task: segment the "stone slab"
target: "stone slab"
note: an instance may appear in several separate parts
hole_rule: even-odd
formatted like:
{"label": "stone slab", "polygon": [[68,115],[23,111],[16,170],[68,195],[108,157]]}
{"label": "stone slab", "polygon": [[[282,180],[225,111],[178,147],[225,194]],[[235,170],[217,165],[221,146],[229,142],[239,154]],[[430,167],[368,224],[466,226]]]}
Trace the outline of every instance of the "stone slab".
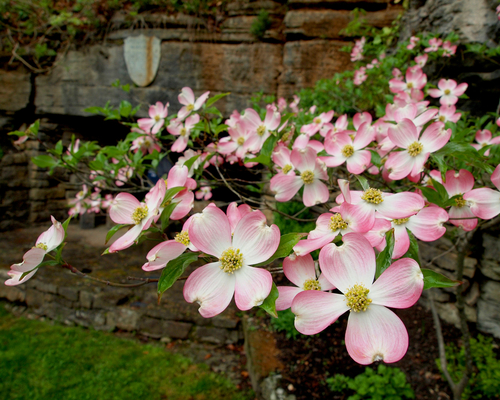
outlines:
{"label": "stone slab", "polygon": [[10,71],[0,70],[0,110],[7,111],[18,111],[28,107],[31,90],[30,73],[19,71]]}

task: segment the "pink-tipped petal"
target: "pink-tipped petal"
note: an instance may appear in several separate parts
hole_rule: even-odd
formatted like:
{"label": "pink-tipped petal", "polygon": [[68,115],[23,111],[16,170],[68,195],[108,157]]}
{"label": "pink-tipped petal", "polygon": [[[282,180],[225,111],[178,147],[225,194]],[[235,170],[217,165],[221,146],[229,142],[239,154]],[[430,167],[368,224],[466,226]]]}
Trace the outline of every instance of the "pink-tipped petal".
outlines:
{"label": "pink-tipped petal", "polygon": [[324,275],[325,274],[321,274],[318,279],[318,281],[320,285],[322,291],[332,290],[336,288]]}
{"label": "pink-tipped petal", "polygon": [[303,182],[300,176],[292,175],[288,175],[278,174],[271,179],[270,190],[276,193],[275,197],[277,201],[282,202],[288,201],[293,198],[302,186]]}
{"label": "pink-tipped petal", "polygon": [[272,277],[269,271],[261,268],[244,267],[234,273],[236,281],[235,286],[235,301],[238,308],[243,311],[251,309],[252,307],[261,305],[270,293],[272,286]]}
{"label": "pink-tipped petal", "polygon": [[208,91],[204,93],[194,102],[194,110],[196,110],[200,109],[207,99],[210,93],[210,91]]}
{"label": "pink-tipped petal", "polygon": [[119,238],[110,246],[109,250],[110,254],[118,251],[123,250],[133,245],[136,239],[138,238],[142,231],[143,227],[140,223],[139,225],[135,225]]}
{"label": "pink-tipped petal", "polygon": [[345,301],[345,297],[341,295],[318,291],[312,290],[308,291],[304,291],[296,295],[292,303],[291,309],[295,316],[295,327],[301,333],[307,335],[312,335],[321,332],[338,319],[339,316],[348,311]]}
{"label": "pink-tipped petal", "polygon": [[303,291],[303,289],[297,287],[287,286],[278,286],[277,288],[279,293],[279,297],[276,301],[276,310],[281,311],[290,308],[293,300],[297,294]]}
{"label": "pink-tipped petal", "polygon": [[448,213],[442,208],[435,206],[431,207],[427,207],[423,209],[417,214],[411,217],[407,223],[406,226],[417,238],[423,241],[433,241],[438,239],[446,233],[446,228],[442,225],[449,219]]}
{"label": "pink-tipped petal", "polygon": [[415,214],[425,206],[424,198],[419,194],[407,192],[402,192],[393,195],[384,197],[384,201],[377,206],[377,211],[384,216],[391,219],[399,219],[408,217]]}
{"label": "pink-tipped petal", "polygon": [[[471,231],[477,226],[478,220],[475,218],[473,218],[475,215],[471,209],[471,208],[467,206],[459,207],[452,206],[448,211],[450,217],[449,222],[454,225],[460,227],[466,231]],[[500,195],[499,198],[499,206],[500,204]],[[456,219],[458,218],[466,218],[464,219]]]}
{"label": "pink-tipped petal", "polygon": [[188,278],[184,286],[183,292],[185,300],[190,303],[197,302],[200,304],[199,312],[204,318],[209,318],[219,314],[225,310],[229,304],[233,296],[235,289],[235,285],[236,279],[234,274],[228,274],[221,270],[219,262],[207,264],[195,270]]}
{"label": "pink-tipped petal", "polygon": [[307,184],[304,186],[303,201],[305,206],[311,207],[317,204],[321,204],[327,202],[329,198],[329,192],[327,186],[322,182],[316,179],[312,184]]}
{"label": "pink-tipped petal", "polygon": [[[500,163],[495,169],[491,176],[491,180],[492,182],[499,191],[500,189]],[[499,119],[500,121],[500,118]]]}
{"label": "pink-tipped petal", "polygon": [[458,172],[450,170],[446,172],[445,181],[443,185],[446,189],[450,197],[454,196],[458,194],[463,194],[469,192],[473,188],[474,184],[474,176],[468,170],[462,169]]}
{"label": "pink-tipped petal", "polygon": [[283,262],[283,271],[286,277],[293,283],[300,288],[303,288],[305,281],[310,280],[316,280],[316,275],[314,261],[311,255],[309,254],[303,256],[297,256],[293,261],[290,257],[286,257]]}
{"label": "pink-tipped petal", "polygon": [[118,224],[135,224],[134,220],[132,219],[132,215],[137,208],[141,206],[141,203],[132,195],[128,193],[119,193],[115,198],[109,210],[109,214],[112,221]]}
{"label": "pink-tipped petal", "polygon": [[189,237],[194,246],[200,250],[206,253],[220,258],[221,254],[231,246],[231,228],[227,216],[217,207],[206,207],[203,212],[195,215],[191,221],[189,229]]}
{"label": "pink-tipped petal", "polygon": [[401,257],[408,251],[410,244],[408,233],[407,233],[405,224],[401,225],[394,225],[394,237],[395,241],[393,250],[392,259],[397,259]]}
{"label": "pink-tipped petal", "polygon": [[489,188],[480,188],[478,189],[474,189],[467,193],[463,196],[464,200],[469,202],[472,213],[476,216],[483,219],[489,219],[493,218],[500,213],[500,192],[493,190]]}
{"label": "pink-tipped petal", "polygon": [[418,264],[415,260],[408,258],[404,258],[394,262],[389,268],[387,268],[375,282],[370,290],[369,297],[373,300],[372,304],[395,308],[408,308],[415,304],[419,298],[422,292],[424,283],[423,279],[423,275]]}
{"label": "pink-tipped petal", "polygon": [[369,242],[361,234],[355,233],[348,233],[342,237],[343,244],[340,247],[332,243],[325,246],[320,252],[319,259],[321,270],[325,277],[343,293],[345,293],[355,284],[362,284],[367,288],[371,287],[375,274],[376,263],[375,260],[375,253]]}
{"label": "pink-tipped petal", "polygon": [[43,260],[46,253],[44,249],[38,248],[32,248],[23,255],[23,261],[20,263],[11,265],[11,269],[17,272],[24,273],[30,271],[37,267]]}
{"label": "pink-tipped petal", "polygon": [[350,173],[355,174],[360,174],[366,170],[370,164],[371,158],[371,152],[367,150],[361,150],[355,152],[351,157],[347,158],[346,163],[347,168]]}
{"label": "pink-tipped petal", "polygon": [[388,129],[388,136],[393,143],[397,146],[403,148],[408,148],[408,146],[418,140],[418,133],[416,128],[414,124],[411,120],[405,118],[395,126],[391,125]]}
{"label": "pink-tipped petal", "polygon": [[192,89],[188,87],[181,88],[181,92],[178,97],[178,101],[182,104],[186,106],[190,104],[194,105],[195,99],[194,93],[193,93]]}
{"label": "pink-tipped petal", "polygon": [[421,136],[420,141],[423,146],[423,152],[427,153],[430,152],[434,152],[440,149],[445,146],[448,142],[450,138],[452,133],[451,129],[444,129],[444,123],[439,121],[435,122],[428,126]]}
{"label": "pink-tipped petal", "polygon": [[182,254],[186,250],[186,246],[174,240],[169,240],[159,244],[152,249],[150,251],[147,255],[148,262],[143,265],[142,269],[146,271],[151,271],[160,269],[165,267],[168,262],[176,258]]}
{"label": "pink-tipped petal", "polygon": [[382,306],[374,305],[370,305],[366,312],[350,313],[346,333],[345,341],[347,350],[350,356],[359,364],[366,365],[373,363],[375,361],[383,361],[387,363],[391,363],[399,361],[405,354],[407,350],[409,341],[407,331],[402,321],[390,310]]}
{"label": "pink-tipped petal", "polygon": [[233,247],[240,249],[244,257],[244,263],[248,265],[258,264],[270,258],[275,252],[279,245],[280,239],[280,233],[279,229],[276,225],[268,226],[264,214],[257,210],[244,216],[235,228],[233,239]]}

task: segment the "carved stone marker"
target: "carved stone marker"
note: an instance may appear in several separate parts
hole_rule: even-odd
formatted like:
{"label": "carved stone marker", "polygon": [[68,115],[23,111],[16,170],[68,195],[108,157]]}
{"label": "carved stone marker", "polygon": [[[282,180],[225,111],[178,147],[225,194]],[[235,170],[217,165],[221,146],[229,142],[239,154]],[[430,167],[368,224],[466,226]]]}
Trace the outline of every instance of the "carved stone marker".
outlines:
{"label": "carved stone marker", "polygon": [[150,37],[143,35],[138,35],[140,36],[129,37],[124,40],[124,55],[127,68],[129,75],[134,83],[142,88],[152,83],[158,70],[161,54],[161,40],[156,37]]}

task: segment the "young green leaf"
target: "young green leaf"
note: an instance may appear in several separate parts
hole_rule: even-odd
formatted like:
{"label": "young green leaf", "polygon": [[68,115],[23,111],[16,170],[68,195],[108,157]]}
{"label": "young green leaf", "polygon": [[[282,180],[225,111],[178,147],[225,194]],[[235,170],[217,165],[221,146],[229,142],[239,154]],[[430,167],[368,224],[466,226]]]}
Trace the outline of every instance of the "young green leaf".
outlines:
{"label": "young green leaf", "polygon": [[420,266],[421,264],[419,256],[419,248],[417,239],[415,237],[411,231],[407,229],[407,231],[410,241],[410,245],[408,251],[401,257],[404,258],[411,258],[416,261]]}
{"label": "young green leaf", "polygon": [[108,232],[105,239],[105,244],[109,243],[108,242],[114,235],[116,233],[123,228],[129,226],[125,224],[119,224],[114,226],[108,231]]}
{"label": "young green leaf", "polygon": [[452,280],[439,273],[429,269],[422,269],[421,270],[424,276],[424,290],[435,287],[451,287],[456,286],[463,283],[461,282]]}
{"label": "young green leaf", "polygon": [[368,182],[367,179],[360,175],[355,175],[362,187],[364,191],[368,190],[370,187]]}
{"label": "young green leaf", "polygon": [[378,255],[376,259],[376,271],[375,278],[377,279],[392,263],[392,255],[394,247],[395,240],[394,235],[394,229],[390,229],[386,234],[386,247]]}
{"label": "young green leaf", "polygon": [[170,217],[173,211],[178,203],[170,203],[164,208],[162,213],[160,217],[161,229],[163,232],[169,224]]}
{"label": "young green leaf", "polygon": [[278,316],[276,310],[276,301],[279,296],[279,294],[278,290],[276,286],[273,281],[271,292],[270,293],[264,301],[259,307],[261,308],[273,317],[278,319]]}
{"label": "young green leaf", "polygon": [[192,166],[201,155],[198,154],[198,155],[192,157],[188,160],[185,163],[184,161],[184,166],[185,166],[189,169],[187,170],[191,169]]}
{"label": "young green leaf", "polygon": [[32,160],[33,163],[41,168],[49,168],[54,167],[57,163],[57,161],[52,157],[48,155],[38,155],[40,156],[33,157]]}
{"label": "young green leaf", "polygon": [[175,259],[168,262],[166,266],[163,270],[160,278],[158,282],[158,301],[160,301],[162,294],[172,286],[175,282],[184,272],[187,266],[198,259],[198,253],[188,252],[181,255]]}
{"label": "young green leaf", "polygon": [[164,198],[164,202],[168,202],[169,201],[177,194],[181,191],[185,189],[185,187],[180,186],[178,187],[174,187],[166,190]]}
{"label": "young green leaf", "polygon": [[209,107],[222,98],[230,94],[229,92],[227,93],[222,93],[214,96],[210,98],[206,101],[205,105],[207,108]]}

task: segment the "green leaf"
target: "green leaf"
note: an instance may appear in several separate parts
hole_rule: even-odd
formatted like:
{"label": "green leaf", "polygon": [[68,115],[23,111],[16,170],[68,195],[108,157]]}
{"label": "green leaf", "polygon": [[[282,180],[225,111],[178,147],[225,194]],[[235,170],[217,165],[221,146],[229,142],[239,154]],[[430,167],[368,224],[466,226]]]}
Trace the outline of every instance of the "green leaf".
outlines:
{"label": "green leaf", "polygon": [[201,155],[197,155],[193,157],[192,157],[183,164],[190,170],[192,166]]}
{"label": "green leaf", "polygon": [[162,294],[172,286],[175,282],[185,271],[186,267],[198,259],[198,253],[188,252],[181,255],[175,259],[168,262],[166,266],[163,270],[160,278],[158,282],[158,301],[160,301]]}
{"label": "green leaf", "polygon": [[449,199],[449,196],[445,188],[442,184],[435,180],[431,178],[432,186],[434,187],[441,198],[441,202],[444,203]]}
{"label": "green leaf", "polygon": [[114,235],[116,233],[123,228],[129,225],[125,224],[119,224],[114,226],[108,231],[108,232],[105,239],[105,244],[109,243],[108,242]]}
{"label": "green leaf", "polygon": [[179,187],[174,187],[166,190],[164,198],[164,203],[168,202],[169,201],[178,193],[185,189],[186,188],[181,186]]}
{"label": "green leaf", "polygon": [[422,191],[422,193],[427,200],[428,201],[439,206],[439,207],[443,207],[444,205],[440,196],[438,192],[435,190],[431,188],[427,187],[422,187],[422,186],[418,188]]}
{"label": "green leaf", "polygon": [[208,115],[208,113],[218,115],[222,117],[222,115],[220,111],[215,107],[209,107],[211,108],[207,108],[204,110]]}
{"label": "green leaf", "polygon": [[261,263],[253,265],[256,266],[264,266],[269,264],[273,261],[279,258],[284,258],[290,255],[293,250],[293,248],[303,237],[307,236],[307,233],[289,233],[281,236],[279,245],[275,253],[267,260]]}
{"label": "green leaf", "polygon": [[244,162],[255,162],[263,164],[267,166],[270,166],[272,152],[273,152],[275,145],[279,138],[275,135],[271,135],[271,136],[267,138],[262,147],[260,154],[255,158],[245,158]]}
{"label": "green leaf", "polygon": [[259,307],[261,308],[273,317],[278,319],[278,316],[276,310],[276,304],[275,306],[276,301],[279,296],[279,294],[278,290],[276,286],[273,281],[271,292],[270,293],[264,301]]}
{"label": "green leaf", "polygon": [[164,231],[169,224],[169,220],[172,213],[178,203],[170,203],[164,208],[160,217],[161,226],[161,230]]}
{"label": "green leaf", "polygon": [[371,160],[372,164],[378,167],[380,167],[382,163],[380,155],[374,150],[370,150],[371,154]]}
{"label": "green leaf", "polygon": [[228,129],[228,125],[223,124],[219,125],[215,130],[214,133],[217,135],[224,131],[226,131]]}
{"label": "green leaf", "polygon": [[439,273],[429,269],[421,269],[424,276],[424,290],[435,287],[451,287],[456,286],[462,283],[462,282],[452,280]]}
{"label": "green leaf", "polygon": [[57,162],[54,158],[48,155],[38,155],[40,156],[33,157],[32,160],[33,163],[41,168],[49,168],[54,166],[58,163]]}
{"label": "green leaf", "polygon": [[360,175],[355,175],[362,187],[364,191],[368,190],[370,187],[368,182],[367,179]]}
{"label": "green leaf", "polygon": [[129,116],[132,109],[132,106],[130,102],[124,100],[122,101],[121,102],[119,108],[120,115],[124,117],[128,117]]}
{"label": "green leaf", "polygon": [[222,98],[230,94],[230,92],[226,93],[222,93],[214,96],[208,99],[205,104],[206,104],[207,109],[209,107]]}
{"label": "green leaf", "polygon": [[386,237],[386,247],[378,255],[376,259],[376,272],[375,277],[376,279],[391,265],[392,261],[392,255],[394,247],[395,240],[394,235],[394,229],[390,229],[386,234],[385,239]]}
{"label": "green leaf", "polygon": [[36,136],[37,135],[39,130],[40,120],[36,120],[33,124],[30,125],[26,131],[26,133],[31,133]]}
{"label": "green leaf", "polygon": [[417,239],[415,237],[411,231],[407,229],[407,232],[410,240],[410,244],[409,249],[402,257],[403,258],[410,258],[416,261],[419,265],[420,266],[421,264],[419,256],[419,248]]}

